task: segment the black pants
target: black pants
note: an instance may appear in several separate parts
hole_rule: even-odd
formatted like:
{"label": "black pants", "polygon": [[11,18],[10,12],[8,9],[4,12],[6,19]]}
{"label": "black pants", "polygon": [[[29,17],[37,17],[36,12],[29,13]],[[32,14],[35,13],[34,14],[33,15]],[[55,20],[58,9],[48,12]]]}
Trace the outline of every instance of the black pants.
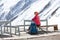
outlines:
{"label": "black pants", "polygon": [[40,27],[40,25],[35,25],[38,27]]}

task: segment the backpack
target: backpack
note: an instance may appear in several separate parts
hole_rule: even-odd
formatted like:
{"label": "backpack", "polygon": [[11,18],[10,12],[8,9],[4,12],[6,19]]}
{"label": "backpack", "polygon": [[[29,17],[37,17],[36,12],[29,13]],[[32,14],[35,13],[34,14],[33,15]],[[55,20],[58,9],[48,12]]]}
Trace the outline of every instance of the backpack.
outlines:
{"label": "backpack", "polygon": [[36,29],[36,24],[35,23],[31,23],[30,28],[30,29],[29,33],[32,34],[37,34],[38,32],[37,27]]}

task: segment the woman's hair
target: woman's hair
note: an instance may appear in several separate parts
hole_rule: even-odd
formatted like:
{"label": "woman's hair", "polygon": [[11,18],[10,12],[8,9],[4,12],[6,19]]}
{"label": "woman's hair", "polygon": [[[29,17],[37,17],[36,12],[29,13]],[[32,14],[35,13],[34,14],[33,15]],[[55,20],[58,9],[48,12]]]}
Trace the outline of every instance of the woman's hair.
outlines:
{"label": "woman's hair", "polygon": [[39,13],[37,11],[33,13]]}
{"label": "woman's hair", "polygon": [[39,13],[38,12],[34,12],[34,14],[38,15]]}

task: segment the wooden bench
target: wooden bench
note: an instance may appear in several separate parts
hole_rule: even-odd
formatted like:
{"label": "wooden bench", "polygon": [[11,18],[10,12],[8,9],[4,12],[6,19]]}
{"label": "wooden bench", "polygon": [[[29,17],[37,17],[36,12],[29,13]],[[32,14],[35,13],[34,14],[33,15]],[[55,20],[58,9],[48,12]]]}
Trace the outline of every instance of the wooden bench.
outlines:
{"label": "wooden bench", "polygon": [[48,30],[48,27],[54,27],[54,31],[58,31],[58,26],[56,25],[46,25],[42,26],[39,27],[47,27]]}

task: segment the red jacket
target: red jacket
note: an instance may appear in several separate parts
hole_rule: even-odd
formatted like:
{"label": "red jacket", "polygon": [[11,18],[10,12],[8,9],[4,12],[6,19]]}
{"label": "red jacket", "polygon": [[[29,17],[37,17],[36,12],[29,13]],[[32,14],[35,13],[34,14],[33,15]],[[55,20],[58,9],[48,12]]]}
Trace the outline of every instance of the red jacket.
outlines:
{"label": "red jacket", "polygon": [[34,21],[36,25],[41,25],[39,15],[38,17],[38,12],[32,20],[33,21]]}

